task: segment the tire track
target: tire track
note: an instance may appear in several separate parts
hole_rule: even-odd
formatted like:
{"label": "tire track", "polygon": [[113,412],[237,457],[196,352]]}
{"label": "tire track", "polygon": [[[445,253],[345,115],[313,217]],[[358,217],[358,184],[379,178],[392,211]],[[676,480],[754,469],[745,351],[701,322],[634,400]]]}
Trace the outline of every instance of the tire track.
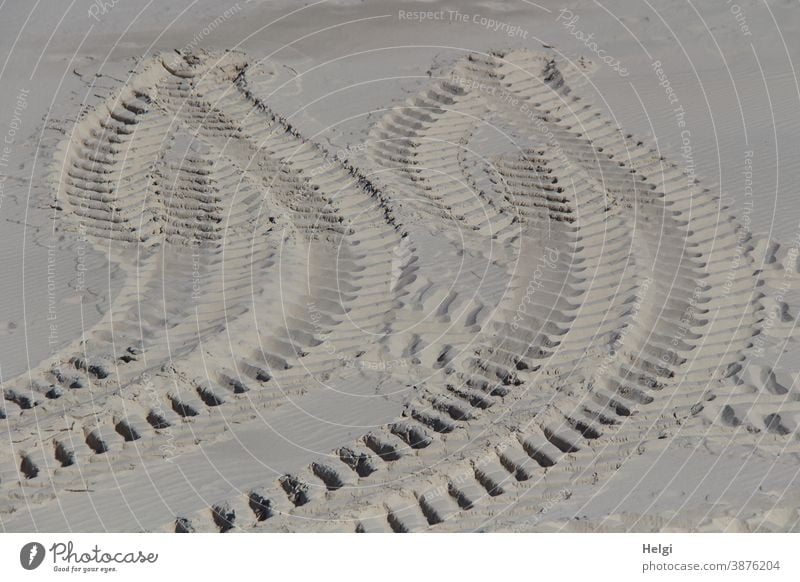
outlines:
{"label": "tire track", "polygon": [[[71,421],[41,447],[33,437],[23,441],[21,459],[1,459],[0,486],[11,492],[14,475],[32,485],[76,482],[68,467],[89,466],[89,476],[102,482],[110,466],[85,460],[103,458],[119,471],[137,450],[156,451],[167,429],[177,450],[225,438],[226,421],[248,422],[256,408],[273,407],[342,366],[342,359],[411,359],[413,388],[401,417],[348,441],[299,470],[291,469],[217,502],[165,518],[162,529],[181,531],[273,530],[394,531],[485,529],[526,519],[535,527],[553,528],[537,515],[561,500],[585,501],[633,457],[679,438],[709,444],[741,443],[764,450],[778,450],[796,435],[792,389],[771,370],[751,364],[754,333],[765,333],[765,297],[752,294],[757,278],[752,262],[739,261],[740,238],[718,197],[590,106],[583,69],[543,54],[522,51],[470,56],[455,65],[452,74],[385,115],[370,132],[370,165],[366,172],[342,163],[304,138],[262,100],[246,57],[239,54],[166,56],[148,65],[117,101],[88,117],[71,147],[63,149],[69,170],[61,185],[72,215],[91,224],[92,237],[147,249],[137,265],[154,281],[144,297],[158,294],[159,267],[180,273],[181,249],[200,237],[206,269],[218,269],[204,290],[209,326],[198,331],[190,310],[177,310],[165,322],[157,305],[142,309],[139,282],[122,290],[113,311],[119,312],[130,373],[114,371],[93,358],[71,358],[69,372],[28,390],[12,385],[6,392],[6,421],[19,433],[31,410],[50,413],[36,395],[60,389],[51,400],[68,407]],[[125,325],[143,321],[153,342],[186,345],[145,379],[136,363],[154,348],[136,344]],[[92,402],[72,396],[75,382],[126,389],[103,402],[111,412],[98,421]],[[207,378],[196,375],[201,350],[214,366]],[[114,339],[101,325],[90,340],[99,344]],[[143,393],[155,393],[161,404],[142,406]],[[418,218],[434,223],[438,245]],[[732,277],[736,281],[725,294],[718,291]],[[49,471],[54,458],[66,471]],[[190,287],[174,290],[176,302]]]}

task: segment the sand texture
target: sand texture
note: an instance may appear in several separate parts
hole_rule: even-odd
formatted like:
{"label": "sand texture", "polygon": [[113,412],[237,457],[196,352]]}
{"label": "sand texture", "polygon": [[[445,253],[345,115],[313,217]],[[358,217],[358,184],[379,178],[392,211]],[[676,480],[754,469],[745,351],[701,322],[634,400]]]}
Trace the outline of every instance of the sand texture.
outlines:
{"label": "sand texture", "polygon": [[800,396],[795,373],[773,364],[780,349],[799,335],[786,290],[800,284],[797,246],[747,234],[730,198],[653,139],[628,132],[598,101],[593,79],[602,63],[524,48],[465,51],[405,94],[393,93],[363,120],[363,147],[340,148],[274,102],[287,82],[281,62],[238,49],[156,51],[107,83],[59,134],[41,167],[61,248],[87,247],[79,269],[99,284],[77,295],[82,315],[80,333],[65,336],[50,358],[32,357],[25,373],[4,375],[0,427],[11,445],[0,450],[0,521],[4,530],[141,531],[786,531],[800,528]]}

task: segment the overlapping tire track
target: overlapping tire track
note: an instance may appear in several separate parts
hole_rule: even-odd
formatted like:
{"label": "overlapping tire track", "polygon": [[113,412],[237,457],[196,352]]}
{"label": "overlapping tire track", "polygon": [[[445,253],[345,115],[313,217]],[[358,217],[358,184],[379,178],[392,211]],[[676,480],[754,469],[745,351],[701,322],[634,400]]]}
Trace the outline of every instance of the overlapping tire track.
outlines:
{"label": "overlapping tire track", "polygon": [[[512,289],[522,281],[537,280],[539,311],[522,330],[519,322],[508,332],[516,312],[505,302],[494,333],[442,388],[429,381],[401,425],[367,437],[345,454],[361,472],[354,508],[342,511],[341,518],[357,520],[359,530],[410,531],[438,526],[461,530],[482,526],[510,507],[516,516],[532,515],[542,506],[584,484],[592,484],[618,470],[639,447],[679,431],[718,390],[719,381],[751,333],[746,283],[725,297],[715,291],[734,263],[735,232],[710,192],[688,182],[685,173],[615,127],[573,95],[565,77],[570,67],[534,54],[474,56],[454,75],[484,89],[484,95],[463,96],[446,81],[387,117],[373,137],[390,145],[377,149],[379,162],[400,165],[394,187],[417,188],[424,204],[450,213],[472,195],[459,178],[443,178],[459,171],[453,149],[467,149],[475,120],[495,108],[513,124],[527,115],[543,135],[544,148],[526,147],[521,154],[504,156],[493,165],[517,220],[530,221],[529,229],[540,234],[538,253],[555,253],[550,275],[535,280],[532,265],[518,267]],[[545,209],[532,221],[526,214],[537,207]],[[529,261],[537,254],[521,247],[520,253]],[[478,232],[489,227],[474,220],[470,225]],[[469,225],[470,211],[455,216]],[[373,476],[387,464],[386,477]],[[553,193],[553,183],[565,184]]]}
{"label": "overlapping tire track", "polygon": [[59,489],[113,478],[144,459],[164,457],[179,454],[180,449],[224,437],[226,424],[252,420],[254,409],[276,406],[314,386],[311,379],[341,365],[342,358],[365,345],[364,334],[379,334],[383,316],[390,310],[389,267],[382,255],[399,243],[401,235],[384,204],[365,179],[306,142],[289,125],[252,98],[241,75],[247,63],[240,55],[164,55],[145,65],[120,93],[79,123],[72,140],[62,148],[57,175],[60,200],[74,228],[131,270],[107,317],[71,348],[58,366],[31,370],[32,385],[23,377],[5,386],[5,420],[19,439],[18,448],[6,454],[0,485],[14,497],[33,497],[30,491],[45,491],[44,499],[55,497]]}
{"label": "overlapping tire track", "polygon": [[[125,313],[112,332],[144,321],[153,347],[131,343],[115,363],[136,371],[113,374],[90,358],[71,359],[72,366],[102,388],[116,385],[154,391],[166,406],[131,414],[129,400],[99,427],[84,421],[48,443],[61,466],[70,467],[86,456],[113,458],[112,470],[130,457],[130,441],[157,448],[160,428],[184,426],[175,446],[188,447],[200,436],[220,439],[226,423],[306,389],[339,368],[344,357],[414,358],[416,383],[402,418],[338,448],[310,464],[161,525],[179,531],[244,529],[398,531],[479,529],[522,520],[535,526],[542,507],[575,495],[585,498],[641,449],[675,436],[778,447],[794,436],[792,424],[770,412],[760,425],[733,420],[730,391],[739,387],[761,307],[753,292],[753,263],[736,260],[738,236],[717,197],[642,142],[624,133],[587,101],[587,82],[582,68],[548,55],[520,52],[469,55],[446,78],[387,114],[370,133],[371,168],[366,172],[337,163],[264,104],[243,55],[185,55],[156,58],[109,108],[91,115],[65,154],[69,167],[61,183],[71,212],[116,253],[120,241],[139,245],[138,272],[149,272],[155,290],[165,264],[180,270],[181,246],[209,248],[207,268],[218,272],[206,288],[207,329],[198,330],[191,310],[176,310],[167,323],[142,307],[139,283],[121,291],[112,313]],[[446,259],[434,254],[414,216],[428,215],[465,269],[486,265],[487,298],[435,279]],[[33,483],[49,464],[28,444],[14,471]],[[151,351],[186,343],[144,381],[135,364]],[[74,419],[98,404],[75,398],[65,385],[57,399]],[[218,366],[203,378],[193,370],[199,343]],[[19,409],[47,409],[21,389],[6,395]],[[789,391],[765,371],[759,381],[768,393],[784,395]],[[98,343],[115,339],[102,323],[92,335]],[[175,297],[192,293],[195,282],[190,273]],[[754,407],[751,391],[744,391],[739,407]],[[257,346],[242,339],[255,322]],[[737,282],[721,294],[718,289],[730,278]],[[90,451],[63,443],[85,442]]]}

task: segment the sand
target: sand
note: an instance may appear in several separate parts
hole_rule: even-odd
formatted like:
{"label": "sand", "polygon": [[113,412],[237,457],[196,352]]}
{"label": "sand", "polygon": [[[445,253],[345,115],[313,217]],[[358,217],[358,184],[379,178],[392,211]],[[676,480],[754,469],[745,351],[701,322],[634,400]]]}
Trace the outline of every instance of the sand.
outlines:
{"label": "sand", "polygon": [[[0,505],[2,531],[796,531],[800,526],[796,316],[800,271],[795,194],[798,98],[791,62],[799,19],[788,5],[661,9],[637,4],[612,12],[592,2],[568,6],[471,2],[462,6],[329,3],[303,8],[290,2],[160,7],[128,2],[68,10],[61,21],[41,14],[18,32],[29,8],[11,5],[0,26],[9,57],[2,69],[5,132],[14,131],[2,169],[3,301]],[[788,44],[758,44],[780,29]]]}

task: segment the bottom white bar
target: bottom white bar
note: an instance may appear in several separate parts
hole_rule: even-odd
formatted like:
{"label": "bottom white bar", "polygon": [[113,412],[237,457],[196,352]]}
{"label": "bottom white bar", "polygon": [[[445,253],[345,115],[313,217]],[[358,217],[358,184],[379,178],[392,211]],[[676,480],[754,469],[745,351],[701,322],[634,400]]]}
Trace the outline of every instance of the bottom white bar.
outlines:
{"label": "bottom white bar", "polygon": [[203,580],[259,575],[259,579],[342,580],[350,582],[376,576],[383,582],[419,577],[423,580],[450,579],[463,575],[466,580],[531,580],[554,576],[566,581],[586,576],[601,580],[729,580],[733,579],[800,580],[797,534],[422,534],[418,535],[300,534],[193,534],[1,534],[0,539],[0,566],[3,580],[97,579],[116,580],[166,580],[173,576],[199,576]]}

